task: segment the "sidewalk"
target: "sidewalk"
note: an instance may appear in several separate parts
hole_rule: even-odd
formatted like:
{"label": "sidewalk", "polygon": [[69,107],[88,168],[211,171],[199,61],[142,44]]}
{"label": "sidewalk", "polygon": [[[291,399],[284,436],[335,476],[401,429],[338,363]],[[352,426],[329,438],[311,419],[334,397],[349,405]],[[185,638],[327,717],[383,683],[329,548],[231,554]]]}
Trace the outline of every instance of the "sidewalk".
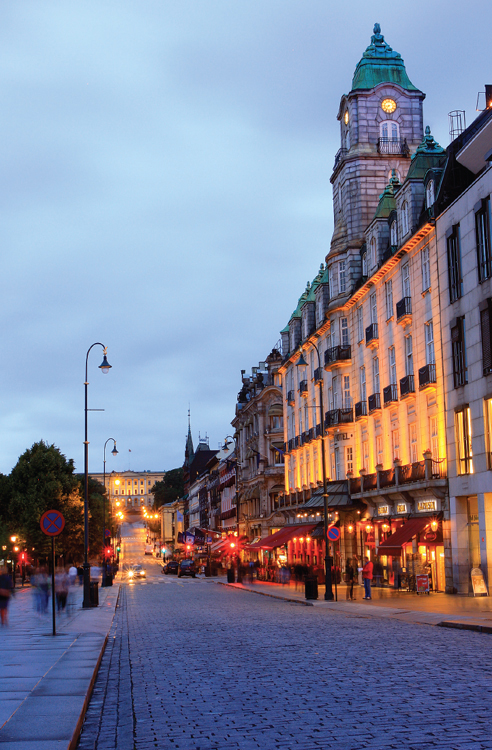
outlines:
{"label": "sidewalk", "polygon": [[346,586],[342,584],[338,586],[338,601],[324,601],[325,586],[319,586],[319,599],[306,601],[304,594],[304,586],[296,588],[294,583],[285,585],[260,581],[229,584],[222,579],[214,579],[217,583],[245,591],[298,603],[302,605],[319,607],[348,615],[368,617],[391,618],[422,624],[471,630],[492,634],[492,597],[464,597],[432,592],[428,595],[383,588],[373,588],[371,601],[363,601],[363,588],[359,586],[354,587],[355,601],[346,600]]}
{"label": "sidewalk", "polygon": [[37,614],[34,607],[34,592],[31,588],[17,589],[9,610],[9,626],[1,629],[0,672],[0,746],[10,750],[71,750],[75,747],[114,614],[119,592],[119,584],[99,590],[99,607],[89,610],[82,610],[82,587],[75,587],[74,602],[70,613],[57,616],[56,626],[57,636],[52,636],[51,600],[48,613],[44,615]]}

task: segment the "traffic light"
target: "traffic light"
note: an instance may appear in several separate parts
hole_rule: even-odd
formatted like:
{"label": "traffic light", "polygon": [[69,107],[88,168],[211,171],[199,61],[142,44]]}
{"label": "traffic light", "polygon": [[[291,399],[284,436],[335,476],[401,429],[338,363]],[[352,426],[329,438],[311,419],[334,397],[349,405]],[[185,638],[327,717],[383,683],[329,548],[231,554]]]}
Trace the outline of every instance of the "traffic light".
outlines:
{"label": "traffic light", "polygon": [[112,548],[110,547],[106,547],[105,549],[105,553],[106,557],[110,557],[112,554]]}
{"label": "traffic light", "polygon": [[121,549],[121,547],[119,545],[116,547],[116,551],[119,553]]}
{"label": "traffic light", "polygon": [[21,562],[25,562],[26,560],[26,554],[27,553],[23,552],[20,554],[20,558]]}

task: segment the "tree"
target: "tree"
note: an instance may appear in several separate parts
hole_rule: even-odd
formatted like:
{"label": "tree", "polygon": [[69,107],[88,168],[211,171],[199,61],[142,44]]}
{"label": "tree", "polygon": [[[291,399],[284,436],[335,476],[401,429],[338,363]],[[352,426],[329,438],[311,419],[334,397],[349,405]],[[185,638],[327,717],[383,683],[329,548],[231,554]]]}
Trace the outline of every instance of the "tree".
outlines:
{"label": "tree", "polygon": [[[102,554],[104,526],[103,518],[105,514],[106,524],[106,528],[110,528],[109,523],[109,505],[107,501],[106,492],[101,482],[89,476],[88,493],[89,517],[89,558],[98,557]],[[84,497],[85,475],[76,475],[80,483],[80,490],[82,498]],[[103,511],[103,503],[106,503],[105,513]]]}
{"label": "tree", "polygon": [[155,483],[151,491],[154,496],[154,506],[157,510],[162,505],[172,502],[184,495],[183,472],[182,466],[166,472],[163,480]]}

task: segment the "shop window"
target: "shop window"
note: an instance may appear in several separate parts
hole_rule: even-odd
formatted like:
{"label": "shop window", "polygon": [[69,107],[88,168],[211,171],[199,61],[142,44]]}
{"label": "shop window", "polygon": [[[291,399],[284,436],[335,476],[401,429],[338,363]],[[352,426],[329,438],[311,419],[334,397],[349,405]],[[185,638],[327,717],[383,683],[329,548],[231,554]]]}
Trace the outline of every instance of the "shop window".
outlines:
{"label": "shop window", "polygon": [[475,214],[475,223],[478,265],[479,281],[482,282],[492,276],[492,255],[490,225],[490,199],[489,197],[481,201],[480,207]]}
{"label": "shop window", "polygon": [[458,461],[457,470],[460,475],[473,473],[472,435],[471,430],[471,408],[467,405],[458,411],[455,416],[456,424],[457,460]]}
{"label": "shop window", "polygon": [[460,236],[459,225],[454,225],[447,233],[447,249],[448,269],[449,291],[450,301],[453,302],[460,298],[463,293],[463,287],[461,263]]}
{"label": "shop window", "polygon": [[467,368],[465,338],[465,315],[455,319],[451,327],[451,337],[453,362],[454,384],[455,388],[465,385],[468,381]]}

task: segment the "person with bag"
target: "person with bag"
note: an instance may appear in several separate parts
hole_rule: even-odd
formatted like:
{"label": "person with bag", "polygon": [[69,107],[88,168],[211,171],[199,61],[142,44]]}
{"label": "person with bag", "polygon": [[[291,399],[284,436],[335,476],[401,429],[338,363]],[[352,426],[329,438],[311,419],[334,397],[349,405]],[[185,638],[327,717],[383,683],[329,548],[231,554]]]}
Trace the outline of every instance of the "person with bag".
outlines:
{"label": "person with bag", "polygon": [[6,567],[0,568],[0,617],[2,626],[7,625],[7,619],[8,607],[11,596],[12,582],[10,576]]}
{"label": "person with bag", "polygon": [[364,599],[372,599],[371,592],[371,584],[373,576],[373,564],[367,556],[366,556],[362,574],[365,594]]}

